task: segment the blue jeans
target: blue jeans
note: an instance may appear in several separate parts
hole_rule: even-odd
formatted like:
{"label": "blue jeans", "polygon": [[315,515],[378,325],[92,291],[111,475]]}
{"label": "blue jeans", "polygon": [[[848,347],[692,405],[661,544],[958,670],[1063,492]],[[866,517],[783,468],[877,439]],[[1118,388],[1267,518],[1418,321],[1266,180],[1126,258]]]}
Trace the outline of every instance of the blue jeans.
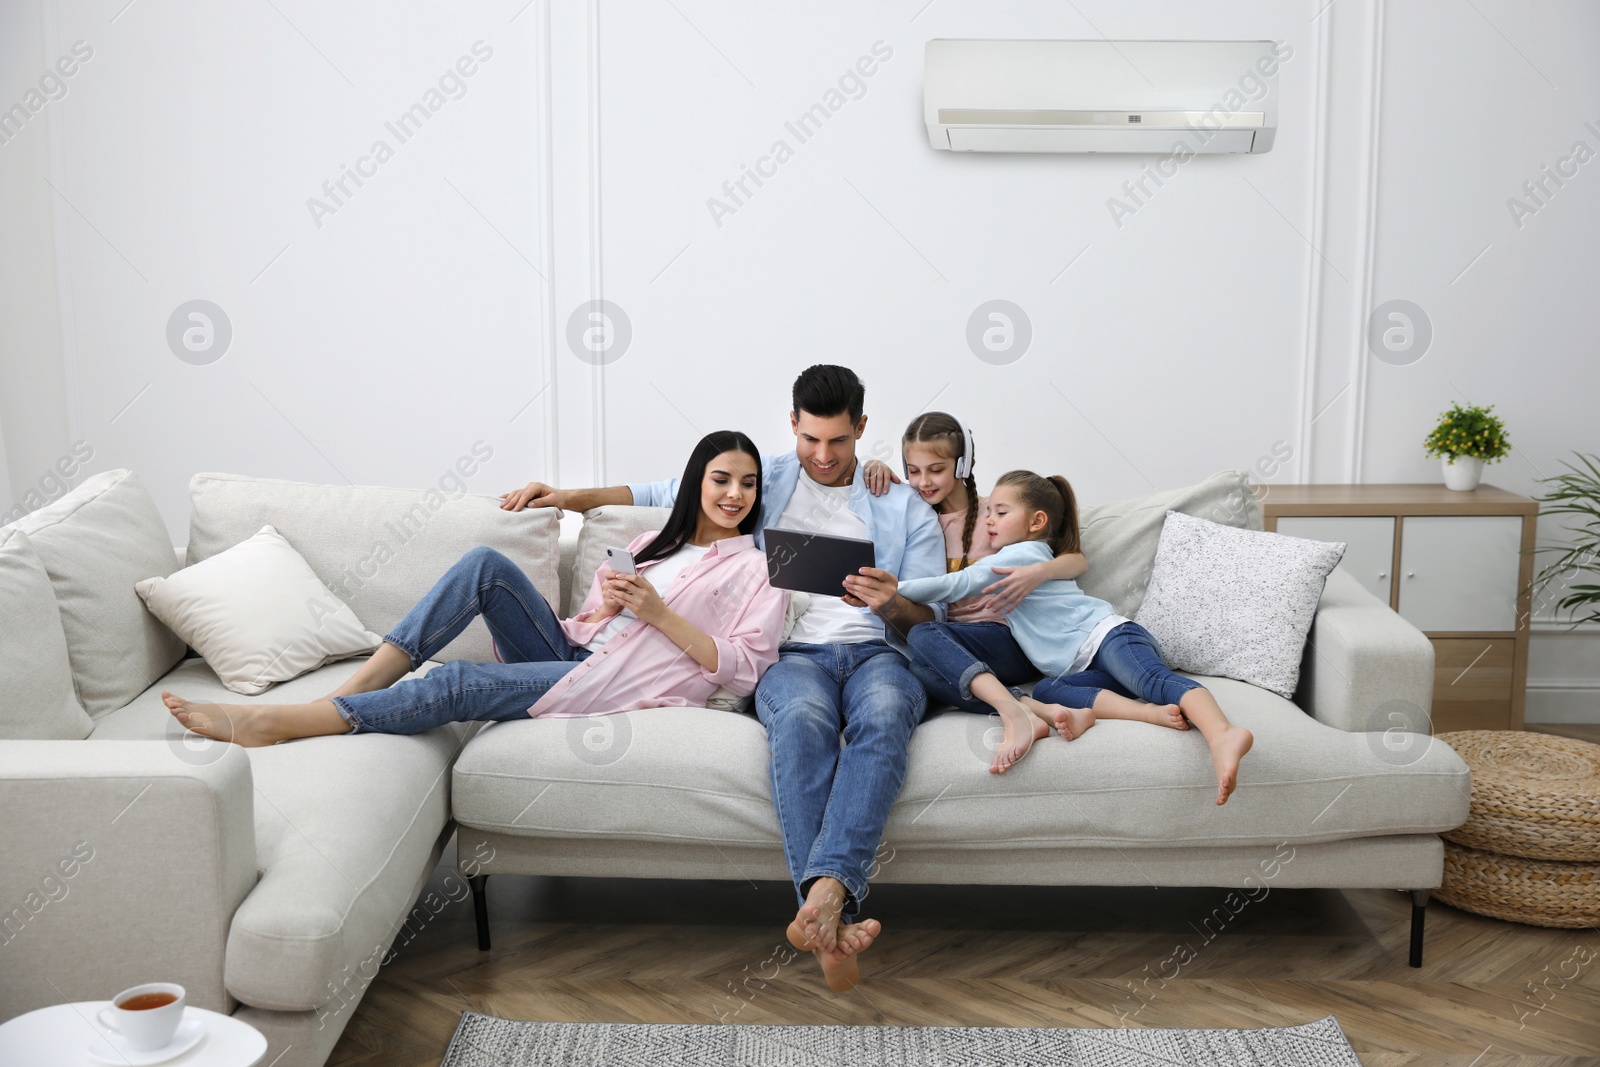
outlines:
{"label": "blue jeans", "polygon": [[914,626],[906,637],[913,654],[910,667],[926,689],[930,700],[950,704],[964,710],[981,714],[992,714],[991,707],[972,696],[971,681],[980,674],[991,673],[1008,687],[1036,678],[1039,673],[1020,647],[1006,624],[998,622],[924,622]]}
{"label": "blue jeans", "polygon": [[1138,623],[1128,622],[1116,626],[1105,635],[1087,669],[1078,673],[1045,679],[1034,686],[1033,695],[1038,701],[1076,708],[1090,708],[1101,690],[1106,689],[1132,699],[1142,699],[1154,704],[1178,704],[1186,692],[1203,687],[1197,682],[1177,675],[1168,668],[1152,635]]}
{"label": "blue jeans", "polygon": [[456,660],[439,665],[420,678],[402,680],[387,689],[330,698],[354,732],[420,733],[454,721],[502,721],[526,716],[530,707],[590,652],[570,645],[553,609],[515,563],[494,549],[480,546],[466,552],[383,640],[408,654],[413,669],[436,654],[481,614],[505,662],[485,663]]}
{"label": "blue jeans", "polygon": [[839,880],[848,890],[841,917],[853,922],[866,895],[884,825],[906,775],[909,739],[926,712],[927,695],[902,655],[882,640],[848,644],[783,644],[779,661],[764,674],[756,691],[756,711],[768,732],[774,802],[783,838],[786,857],[801,904],[815,879],[826,876]]}

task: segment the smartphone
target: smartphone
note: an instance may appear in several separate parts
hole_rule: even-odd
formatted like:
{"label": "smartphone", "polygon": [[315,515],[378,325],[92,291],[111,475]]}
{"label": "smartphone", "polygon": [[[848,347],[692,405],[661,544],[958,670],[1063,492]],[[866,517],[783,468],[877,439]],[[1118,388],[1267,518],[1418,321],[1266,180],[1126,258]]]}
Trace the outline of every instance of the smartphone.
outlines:
{"label": "smartphone", "polygon": [[613,573],[631,575],[636,574],[636,567],[634,558],[632,553],[625,549],[615,547],[606,549],[606,561],[609,568]]}

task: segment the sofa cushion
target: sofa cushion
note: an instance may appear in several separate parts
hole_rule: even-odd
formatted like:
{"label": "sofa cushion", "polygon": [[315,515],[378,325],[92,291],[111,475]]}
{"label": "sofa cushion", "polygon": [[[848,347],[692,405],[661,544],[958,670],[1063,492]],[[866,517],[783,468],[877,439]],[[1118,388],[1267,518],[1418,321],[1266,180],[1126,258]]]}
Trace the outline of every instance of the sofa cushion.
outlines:
{"label": "sofa cushion", "polygon": [[1261,512],[1244,471],[1223,471],[1193,486],[1085,508],[1080,515],[1082,549],[1089,562],[1089,569],[1078,581],[1084,592],[1110,602],[1119,614],[1132,618],[1138,611],[1148,586],[1167,510],[1172,510],[1233,527],[1262,530]]}
{"label": "sofa cushion", "polygon": [[371,652],[382,642],[380,636],[365,629],[347,604],[324,587],[297,551],[269,524],[242,543],[164,578],[149,578],[136,584],[136,591],[152,611],[201,655],[230,691],[246,695],[259,695],[278,683],[342,659]]}
{"label": "sofa cushion", "polygon": [[148,612],[133,588],[137,581],[171,574],[176,567],[171,537],[153,500],[133,471],[117,469],[92,476],[58,500],[18,520],[16,525],[30,538],[54,588],[78,697],[86,712],[96,717],[121,707],[140,694],[182,658],[185,646],[180,638]]}
{"label": "sofa cushion", "polygon": [[571,567],[567,597],[561,613],[564,618],[577,613],[590,589],[594,575],[605,560],[605,552],[608,547],[625,547],[640,534],[663,529],[671,513],[669,508],[609,505],[586,510]]}
{"label": "sofa cushion", "polygon": [[[424,873],[449,817],[449,766],[473,724],[454,724],[413,736],[374,734],[312,738],[247,750],[254,781],[256,847],[261,879],[234,915],[228,938],[224,979],[228,991],[249,1006],[282,1011],[336,1010],[361,995],[416,898],[417,880]],[[89,743],[104,739],[165,739],[175,758],[204,763],[228,747],[185,733],[159,701],[166,688],[185,698],[241,704],[311,701],[335,689],[359,668],[361,660],[345,660],[283,683],[260,697],[241,697],[228,691],[201,659],[192,656],[124,708],[99,719]],[[438,664],[429,661],[414,674],[421,675]]]}
{"label": "sofa cushion", "polygon": [[[1204,740],[1196,730],[1178,731],[1134,721],[1102,720],[1074,742],[1048,736],[1005,776],[988,774],[994,718],[952,711],[929,718],[912,736],[908,774],[884,835],[895,847],[962,850],[994,848],[999,840],[1057,847],[1232,845],[1326,841],[1377,835],[1440,832],[1464,820],[1470,787],[1467,767],[1445,744],[1427,743],[1405,764],[1395,762],[1380,734],[1350,734],[1321,725],[1284,699],[1248,684],[1222,679],[1205,679],[1232,721],[1255,731],[1255,746],[1242,763],[1239,789],[1221,809],[1212,803],[1217,787]],[[755,719],[696,708],[661,708],[596,718],[515,720],[486,727],[468,744],[454,767],[453,811],[463,825],[513,834],[777,846],[779,837],[771,800],[765,730]]]}
{"label": "sofa cushion", "polygon": [[1329,573],[1338,565],[1347,545],[1343,542],[1330,543],[1260,531],[1238,529],[1177,512],[1167,513],[1150,584],[1135,620],[1153,635],[1169,668],[1247,681],[1290,699],[1297,686],[1305,642]]}
{"label": "sofa cushion", "polygon": [[[269,523],[294,545],[321,581],[350,606],[365,627],[385,636],[462,555],[479,544],[499,550],[517,564],[552,605],[558,600],[558,521],[554,509],[503,510],[496,498],[478,495],[446,496],[442,491],[323,485],[203,472],[191,478],[192,516],[186,558],[191,565],[239,544]],[[479,617],[433,658],[437,663],[459,658],[487,662],[495,659],[487,629]]]}
{"label": "sofa cushion", "polygon": [[0,528],[0,619],[4,619],[5,639],[0,646],[0,740],[82,740],[94,726],[76,697],[65,635],[50,578],[27,536],[17,527]]}

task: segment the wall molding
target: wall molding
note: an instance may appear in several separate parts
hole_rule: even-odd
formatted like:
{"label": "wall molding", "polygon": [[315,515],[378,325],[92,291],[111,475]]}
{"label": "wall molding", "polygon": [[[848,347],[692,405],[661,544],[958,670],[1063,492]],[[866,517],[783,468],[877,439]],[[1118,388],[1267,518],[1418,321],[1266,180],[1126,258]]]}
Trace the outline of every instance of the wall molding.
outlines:
{"label": "wall molding", "polygon": [[1296,480],[1301,483],[1311,482],[1314,477],[1312,454],[1317,383],[1320,360],[1324,274],[1322,270],[1323,258],[1320,250],[1326,244],[1326,174],[1329,134],[1329,83],[1333,71],[1329,61],[1331,16],[1316,19],[1315,124],[1312,154],[1311,226],[1312,234],[1308,258],[1309,268],[1305,314],[1305,336],[1302,354]]}
{"label": "wall molding", "polygon": [[[69,219],[57,201],[58,197],[52,188],[49,199],[54,249],[59,337],[61,349],[63,384],[69,443],[85,439],[71,279]],[[65,132],[61,129],[65,113],[57,107],[45,116],[48,135],[48,166],[51,182],[58,189],[64,188]],[[46,0],[41,12],[43,63],[47,67],[51,58],[61,54],[58,46],[61,38],[59,5],[55,0]]]}
{"label": "wall molding", "polygon": [[1363,240],[1361,277],[1352,338],[1352,384],[1354,395],[1351,409],[1346,480],[1359,485],[1364,480],[1364,443],[1367,411],[1369,358],[1366,349],[1367,320],[1371,312],[1375,262],[1381,139],[1383,51],[1386,0],[1372,0],[1370,68],[1370,88],[1365,147],[1366,184],[1362,205],[1363,225],[1359,231]]}

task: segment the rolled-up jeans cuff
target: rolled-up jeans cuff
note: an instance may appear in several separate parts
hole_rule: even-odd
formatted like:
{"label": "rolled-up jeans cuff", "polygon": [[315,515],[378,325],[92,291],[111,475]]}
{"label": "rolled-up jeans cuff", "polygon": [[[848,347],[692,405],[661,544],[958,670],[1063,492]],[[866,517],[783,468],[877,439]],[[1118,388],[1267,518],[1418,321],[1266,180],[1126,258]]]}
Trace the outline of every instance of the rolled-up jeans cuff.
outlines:
{"label": "rolled-up jeans cuff", "polygon": [[363,731],[363,726],[360,720],[348,706],[341,695],[328,698],[342,717],[351,727],[351,733],[358,733]]}
{"label": "rolled-up jeans cuff", "polygon": [[411,671],[415,669],[424,661],[418,649],[414,648],[407,642],[390,634],[383,637],[383,642],[393,645],[407,654]]}
{"label": "rolled-up jeans cuff", "polygon": [[964,670],[958,682],[958,691],[964,700],[977,700],[971,689],[971,682],[978,676],[985,673],[993,673],[992,668],[982,661],[975,661]]}
{"label": "rolled-up jeans cuff", "polygon": [[830,877],[842,883],[846,890],[846,898],[841,907],[840,917],[842,923],[853,922],[859,914],[861,903],[869,891],[865,880],[849,877],[836,869],[809,870],[801,880],[800,887],[802,895],[808,894],[812,883],[819,877]]}

